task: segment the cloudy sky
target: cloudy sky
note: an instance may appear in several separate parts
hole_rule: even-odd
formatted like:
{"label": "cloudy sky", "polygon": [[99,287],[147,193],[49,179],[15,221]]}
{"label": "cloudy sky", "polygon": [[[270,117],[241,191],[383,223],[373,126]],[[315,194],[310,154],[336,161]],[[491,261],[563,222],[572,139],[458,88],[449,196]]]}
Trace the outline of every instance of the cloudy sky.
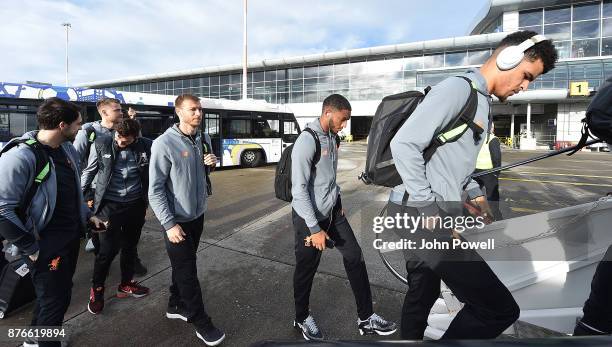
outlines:
{"label": "cloudy sky", "polygon": [[[12,82],[39,81],[63,85],[65,76],[65,30],[61,23],[70,21],[70,83],[77,83],[210,66],[242,63],[242,0],[33,0],[7,1],[0,6],[0,39],[2,46],[0,57],[0,81]],[[348,49],[466,35],[474,21],[488,0],[264,0],[249,0],[249,61],[327,52]]]}

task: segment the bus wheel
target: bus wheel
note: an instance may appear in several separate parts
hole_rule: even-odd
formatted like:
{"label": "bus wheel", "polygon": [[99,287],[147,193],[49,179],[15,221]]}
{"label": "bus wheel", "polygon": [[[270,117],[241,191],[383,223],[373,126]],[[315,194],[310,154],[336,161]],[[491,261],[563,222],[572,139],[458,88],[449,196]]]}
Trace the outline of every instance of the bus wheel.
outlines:
{"label": "bus wheel", "polygon": [[247,167],[255,167],[261,165],[262,158],[262,154],[261,151],[247,150],[246,150],[242,153],[241,158],[241,162],[242,166]]}

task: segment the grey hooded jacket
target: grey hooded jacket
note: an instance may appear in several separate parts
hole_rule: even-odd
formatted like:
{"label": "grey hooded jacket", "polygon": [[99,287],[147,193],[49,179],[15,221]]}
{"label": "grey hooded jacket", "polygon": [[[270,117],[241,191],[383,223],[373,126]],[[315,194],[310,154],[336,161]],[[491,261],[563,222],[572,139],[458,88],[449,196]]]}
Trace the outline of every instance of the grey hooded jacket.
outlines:
{"label": "grey hooded jacket", "polygon": [[189,222],[201,216],[205,212],[207,205],[207,188],[205,170],[202,157],[203,156],[202,135],[207,144],[211,146],[210,136],[199,132],[192,137],[195,143],[180,131],[177,123],[167,130],[153,142],[149,167],[149,202],[152,209],[166,231],[178,223]]}
{"label": "grey hooded jacket", "polygon": [[400,205],[405,191],[410,195],[406,205],[416,207],[422,214],[435,215],[440,204],[435,201],[457,202],[461,201],[461,193],[465,190],[471,199],[483,195],[478,185],[470,176],[475,169],[477,156],[489,130],[490,98],[488,94],[486,81],[478,70],[470,69],[464,76],[472,80],[478,91],[478,106],[474,122],[485,129],[479,141],[475,141],[471,128],[456,142],[446,144],[440,147],[426,165],[422,155],[435,134],[456,117],[468,98],[470,91],[470,86],[463,78],[449,77],[433,87],[421,103],[396,134],[391,142],[391,151],[397,169],[404,183],[395,187],[390,196],[390,201]]}
{"label": "grey hooded jacket", "polygon": [[291,192],[293,198],[291,204],[293,208],[300,217],[304,219],[312,234],[321,230],[317,223],[329,217],[332,210],[340,193],[340,188],[336,182],[336,177],[338,161],[338,152],[335,135],[330,132],[324,132],[320,124],[320,120],[318,119],[306,125],[315,131],[318,136],[321,146],[321,156],[313,171],[312,164],[316,148],[316,143],[313,137],[306,132],[302,132],[295,142],[291,157],[292,161],[291,175],[292,187]]}
{"label": "grey hooded jacket", "polygon": [[100,139],[104,137],[112,137],[112,129],[109,129],[102,126],[100,121],[96,121],[83,124],[82,129],[78,132],[74,142],[74,146],[78,154],[79,154],[81,169],[85,169],[88,165],[88,161],[93,151],[93,142],[91,146],[89,153],[87,153],[87,148],[89,143],[89,139],[87,137],[87,129],[93,128],[96,134],[96,139]]}
{"label": "grey hooded jacket", "polygon": [[[4,235],[9,241],[20,244],[20,248],[27,254],[35,253],[38,249],[38,245],[34,240],[39,238],[40,233],[48,224],[52,218],[57,196],[57,185],[55,172],[52,159],[50,157],[51,167],[49,177],[40,185],[27,210],[25,224],[20,220],[15,211],[29,188],[33,184],[36,173],[36,158],[31,149],[26,144],[21,144],[3,154],[0,158],[0,209],[0,218],[10,221],[16,227],[9,231],[10,235]],[[75,175],[76,186],[80,187],[79,166],[79,157],[71,142],[64,142],[61,146],[67,156],[76,166]],[[87,220],[92,214],[83,200],[82,195],[78,194],[78,206],[82,206],[79,212],[83,229]],[[23,134],[22,139],[35,139],[38,131],[34,131]],[[22,238],[32,240],[25,243],[17,241]],[[20,231],[24,234],[19,235]]]}

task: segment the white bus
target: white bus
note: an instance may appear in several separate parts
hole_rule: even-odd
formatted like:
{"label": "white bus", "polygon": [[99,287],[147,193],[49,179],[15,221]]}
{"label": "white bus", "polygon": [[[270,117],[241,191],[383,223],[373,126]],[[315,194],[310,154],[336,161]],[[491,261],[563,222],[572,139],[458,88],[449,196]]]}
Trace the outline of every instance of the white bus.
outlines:
{"label": "white bus", "polygon": [[[211,136],[213,151],[220,160],[220,166],[236,166],[253,167],[265,164],[279,162],[282,150],[295,141],[300,131],[299,126],[293,114],[285,111],[284,106],[271,104],[258,100],[250,100],[242,101],[200,98],[204,112],[202,130]],[[0,146],[11,139],[36,128],[36,109],[45,98],[58,97],[81,105],[84,123],[100,119],[95,106],[96,101],[108,96],[120,100],[124,108],[133,107],[137,112],[137,119],[141,122],[143,135],[152,139],[157,137],[178,120],[174,112],[174,101],[177,96],[117,91],[105,89],[71,88],[46,85],[8,83],[0,82]]]}

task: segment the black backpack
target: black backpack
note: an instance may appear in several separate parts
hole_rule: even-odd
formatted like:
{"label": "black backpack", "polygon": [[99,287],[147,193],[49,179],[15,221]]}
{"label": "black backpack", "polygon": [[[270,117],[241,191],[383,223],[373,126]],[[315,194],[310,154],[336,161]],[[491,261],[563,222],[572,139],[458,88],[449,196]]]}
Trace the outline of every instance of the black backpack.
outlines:
{"label": "black backpack", "polygon": [[[428,86],[423,93],[416,91],[410,91],[385,97],[379,105],[373,119],[368,139],[365,171],[358,177],[366,184],[371,184],[388,187],[395,187],[403,182],[396,168],[391,153],[390,143],[394,136],[404,123],[408,119],[430,90]],[[471,91],[468,99],[457,116],[438,133],[433,138],[423,154],[425,162],[429,161],[439,147],[447,143],[455,142],[469,129],[471,128],[477,141],[485,130],[473,122],[478,106],[477,90],[469,78],[461,76],[456,76],[463,79],[469,83]]]}
{"label": "black backpack", "polygon": [[586,116],[582,121],[583,123],[582,136],[575,150],[570,155],[584,147],[589,137],[596,137],[600,140],[612,145],[612,77],[607,79],[606,83],[599,88],[595,96],[587,108],[586,112]]}
{"label": "black backpack", "polygon": [[1,149],[0,156],[20,144],[26,144],[33,152],[36,158],[35,175],[34,181],[26,192],[16,211],[16,214],[25,225],[27,217],[27,211],[33,198],[37,191],[39,186],[48,179],[51,167],[48,155],[40,143],[34,139],[16,139],[11,141]]}
{"label": "black backpack", "polygon": [[[292,202],[292,197],[291,190],[292,186],[291,177],[291,169],[292,165],[291,156],[294,145],[294,143],[285,149],[282,154],[276,169],[274,186],[275,190],[275,194],[278,199],[288,202]],[[315,139],[315,152],[312,163],[311,170],[314,171],[316,165],[320,159],[321,153],[321,146],[319,138],[315,131],[309,128],[305,128],[304,131],[310,134]],[[336,135],[335,140],[338,147],[340,143],[340,137]]]}

